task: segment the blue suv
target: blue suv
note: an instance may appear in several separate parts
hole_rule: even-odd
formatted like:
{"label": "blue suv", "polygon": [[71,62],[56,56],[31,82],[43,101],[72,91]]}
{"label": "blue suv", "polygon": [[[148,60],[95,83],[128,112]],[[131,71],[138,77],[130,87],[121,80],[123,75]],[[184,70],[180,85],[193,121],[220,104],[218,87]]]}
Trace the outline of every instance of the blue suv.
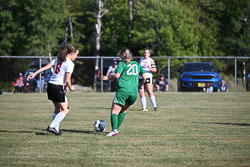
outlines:
{"label": "blue suv", "polygon": [[199,91],[203,90],[204,87],[206,87],[207,83],[212,83],[215,92],[218,88],[221,83],[221,76],[217,73],[215,68],[213,64],[210,62],[189,62],[184,64],[183,68],[177,70],[181,73],[178,81],[178,91],[190,91],[199,90]]}

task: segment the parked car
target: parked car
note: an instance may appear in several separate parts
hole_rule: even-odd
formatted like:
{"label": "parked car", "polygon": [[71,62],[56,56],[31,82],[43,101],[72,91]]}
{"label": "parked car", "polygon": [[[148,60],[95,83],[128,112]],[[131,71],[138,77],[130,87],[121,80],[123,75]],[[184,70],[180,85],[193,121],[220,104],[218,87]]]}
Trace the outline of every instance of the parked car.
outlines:
{"label": "parked car", "polygon": [[184,64],[183,68],[177,70],[181,73],[178,80],[178,91],[202,91],[203,89],[207,84],[208,83],[212,83],[214,89],[212,90],[217,91],[219,86],[221,83],[221,77],[216,70],[212,62],[189,62]]}
{"label": "parked car", "polygon": [[[31,92],[29,91],[33,92],[35,91],[37,86],[36,83],[37,83],[36,80],[39,79],[39,75],[36,75],[38,76],[34,78],[29,80],[28,82],[27,77],[27,76],[32,74],[38,70],[36,69],[29,69],[25,71],[24,75],[24,79],[25,83],[26,83],[30,84],[28,86],[28,91]],[[45,70],[43,76],[44,74],[44,87],[46,91],[48,80],[49,82],[50,77],[52,74],[51,70]]]}
{"label": "parked car", "polygon": [[246,91],[250,91],[250,72],[247,76],[246,81]]}

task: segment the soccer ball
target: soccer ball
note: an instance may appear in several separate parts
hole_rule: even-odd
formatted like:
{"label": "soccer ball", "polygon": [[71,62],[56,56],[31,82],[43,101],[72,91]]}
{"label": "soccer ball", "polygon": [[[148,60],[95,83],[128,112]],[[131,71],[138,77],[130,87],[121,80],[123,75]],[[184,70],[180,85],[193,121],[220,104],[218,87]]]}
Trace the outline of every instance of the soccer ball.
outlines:
{"label": "soccer ball", "polygon": [[96,120],[94,124],[94,127],[95,131],[100,132],[101,132],[105,131],[106,127],[106,125],[105,121],[101,120]]}

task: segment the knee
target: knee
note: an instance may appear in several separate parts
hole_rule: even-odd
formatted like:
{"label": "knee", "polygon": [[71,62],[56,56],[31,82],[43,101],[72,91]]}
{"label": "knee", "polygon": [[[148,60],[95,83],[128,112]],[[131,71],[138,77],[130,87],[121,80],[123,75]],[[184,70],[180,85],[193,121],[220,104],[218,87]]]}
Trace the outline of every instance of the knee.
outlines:
{"label": "knee", "polygon": [[68,108],[61,111],[62,112],[66,115],[68,115],[70,111]]}

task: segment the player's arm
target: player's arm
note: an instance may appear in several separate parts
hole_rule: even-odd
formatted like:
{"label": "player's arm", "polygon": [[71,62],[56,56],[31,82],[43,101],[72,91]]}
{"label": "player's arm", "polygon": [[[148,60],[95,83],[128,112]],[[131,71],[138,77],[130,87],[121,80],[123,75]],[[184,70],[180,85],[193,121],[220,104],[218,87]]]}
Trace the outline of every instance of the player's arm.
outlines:
{"label": "player's arm", "polygon": [[71,76],[72,74],[68,72],[66,74],[66,86],[72,91],[76,90],[75,89],[75,88],[71,83]]}
{"label": "player's arm", "polygon": [[151,66],[148,68],[152,71],[150,72],[157,72],[157,70],[154,60],[151,60],[150,62]]}
{"label": "player's arm", "polygon": [[114,76],[113,74],[109,79],[108,76],[103,76],[103,80],[114,80],[120,78],[121,73],[120,75],[119,71],[120,73],[123,69],[123,67],[119,62],[119,64],[116,69],[115,72]]}
{"label": "player's arm", "polygon": [[168,84],[166,84],[165,89],[167,93],[168,91]]}
{"label": "player's arm", "polygon": [[120,78],[120,73],[116,72],[118,73],[116,73],[112,76],[109,78],[107,77],[109,76],[103,76],[103,80],[114,80]]}
{"label": "player's arm", "polygon": [[159,86],[159,80],[157,79],[155,83],[155,86]]}
{"label": "player's arm", "polygon": [[27,80],[29,80],[33,78],[38,74],[53,67],[53,63],[51,61],[50,63],[36,71],[36,72],[32,74],[27,77]]}

